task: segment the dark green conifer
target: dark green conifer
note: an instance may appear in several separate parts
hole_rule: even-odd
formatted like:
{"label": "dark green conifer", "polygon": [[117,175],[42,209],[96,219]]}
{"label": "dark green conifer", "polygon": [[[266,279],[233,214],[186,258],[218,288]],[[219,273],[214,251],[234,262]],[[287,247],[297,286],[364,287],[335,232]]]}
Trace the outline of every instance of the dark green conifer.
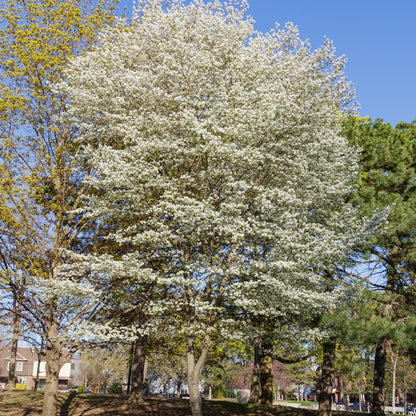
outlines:
{"label": "dark green conifer", "polygon": [[374,236],[370,245],[364,249],[369,261],[378,263],[379,268],[382,272],[378,279],[370,278],[369,283],[372,288],[371,309],[373,313],[371,319],[360,320],[362,325],[366,322],[365,328],[368,338],[376,341],[376,349],[374,366],[373,415],[384,415],[384,378],[387,349],[395,342],[408,347],[414,333],[414,317],[416,312],[415,281],[416,247],[416,161],[415,124],[400,124],[395,128],[379,119],[374,122],[366,118],[345,121],[344,134],[352,144],[362,148],[361,161],[362,167],[360,185],[358,191],[353,197],[354,202],[359,205],[361,214],[371,218],[375,212],[384,210],[389,206],[388,222],[381,234]]}

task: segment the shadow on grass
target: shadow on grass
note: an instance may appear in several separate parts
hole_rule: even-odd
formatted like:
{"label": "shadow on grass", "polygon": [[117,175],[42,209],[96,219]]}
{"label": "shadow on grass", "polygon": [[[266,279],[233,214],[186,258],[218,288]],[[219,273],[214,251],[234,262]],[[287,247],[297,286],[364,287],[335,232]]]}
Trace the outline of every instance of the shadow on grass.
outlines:
{"label": "shadow on grass", "polygon": [[67,397],[63,403],[64,404],[60,405],[60,416],[69,416],[69,410],[70,406],[74,399],[77,393],[71,392]]}
{"label": "shadow on grass", "polygon": [[40,415],[41,413],[38,408],[25,407],[24,412],[22,416],[27,416]]}
{"label": "shadow on grass", "polygon": [[[189,401],[178,399],[146,398],[143,404],[137,404],[129,402],[128,397],[108,394],[104,395],[68,393],[58,395],[59,404],[57,416],[191,416]],[[300,409],[280,406],[244,405],[233,401],[214,400],[202,402],[203,416],[317,416],[317,410]],[[11,392],[13,393],[0,393],[0,416],[41,416],[43,394]],[[335,416],[370,416],[367,414],[333,412]]]}

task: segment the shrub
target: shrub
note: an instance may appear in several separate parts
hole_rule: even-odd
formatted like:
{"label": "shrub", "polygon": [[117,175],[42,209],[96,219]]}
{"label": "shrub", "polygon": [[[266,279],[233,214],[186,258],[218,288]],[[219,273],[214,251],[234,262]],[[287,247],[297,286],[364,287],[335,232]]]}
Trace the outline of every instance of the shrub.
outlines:
{"label": "shrub", "polygon": [[108,390],[110,394],[121,394],[122,392],[122,386],[120,384],[116,383],[114,383]]}

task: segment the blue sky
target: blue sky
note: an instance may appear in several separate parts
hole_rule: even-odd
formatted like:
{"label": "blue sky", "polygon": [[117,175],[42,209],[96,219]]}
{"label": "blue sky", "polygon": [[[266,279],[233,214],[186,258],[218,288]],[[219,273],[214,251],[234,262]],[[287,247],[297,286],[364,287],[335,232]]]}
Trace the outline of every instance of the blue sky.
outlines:
{"label": "blue sky", "polygon": [[266,31],[273,26],[276,21],[283,25],[286,21],[291,21],[298,26],[302,38],[309,38],[313,47],[319,47],[325,35],[333,41],[339,55],[346,55],[348,59],[346,73],[355,86],[357,99],[361,106],[360,115],[369,115],[372,119],[381,118],[393,124],[402,121],[412,121],[416,116],[416,0],[411,0],[285,0],[250,0],[250,13],[256,21],[256,29]]}
{"label": "blue sky", "polygon": [[[275,26],[276,21],[282,26],[289,20],[298,26],[302,39],[309,38],[313,48],[319,47],[325,36],[333,41],[339,55],[346,55],[348,59],[346,74],[355,86],[357,100],[361,106],[360,114],[374,119],[381,118],[393,124],[403,121],[411,121],[416,118],[416,0],[249,0],[250,7],[249,14],[256,20],[255,29],[266,32]],[[122,0],[122,4],[131,9],[133,0]]]}

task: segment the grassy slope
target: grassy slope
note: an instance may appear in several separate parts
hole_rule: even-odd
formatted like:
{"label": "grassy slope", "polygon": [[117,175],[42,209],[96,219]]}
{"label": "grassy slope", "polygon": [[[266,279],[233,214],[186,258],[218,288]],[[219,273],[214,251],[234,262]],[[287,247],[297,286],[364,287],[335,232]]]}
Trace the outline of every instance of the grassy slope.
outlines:
{"label": "grassy slope", "polygon": [[[146,399],[144,405],[131,405],[126,396],[85,394],[59,394],[60,409],[57,416],[96,416],[100,415],[113,416],[190,416],[189,402],[185,400],[165,399]],[[203,401],[203,416],[317,416],[317,411],[277,406],[271,407],[239,404],[235,402],[223,400],[215,400],[211,401]],[[41,415],[43,393],[37,392],[16,392],[0,392],[0,416],[30,416]],[[349,416],[348,412],[339,414],[343,416]],[[354,416],[361,415],[354,412]]]}

